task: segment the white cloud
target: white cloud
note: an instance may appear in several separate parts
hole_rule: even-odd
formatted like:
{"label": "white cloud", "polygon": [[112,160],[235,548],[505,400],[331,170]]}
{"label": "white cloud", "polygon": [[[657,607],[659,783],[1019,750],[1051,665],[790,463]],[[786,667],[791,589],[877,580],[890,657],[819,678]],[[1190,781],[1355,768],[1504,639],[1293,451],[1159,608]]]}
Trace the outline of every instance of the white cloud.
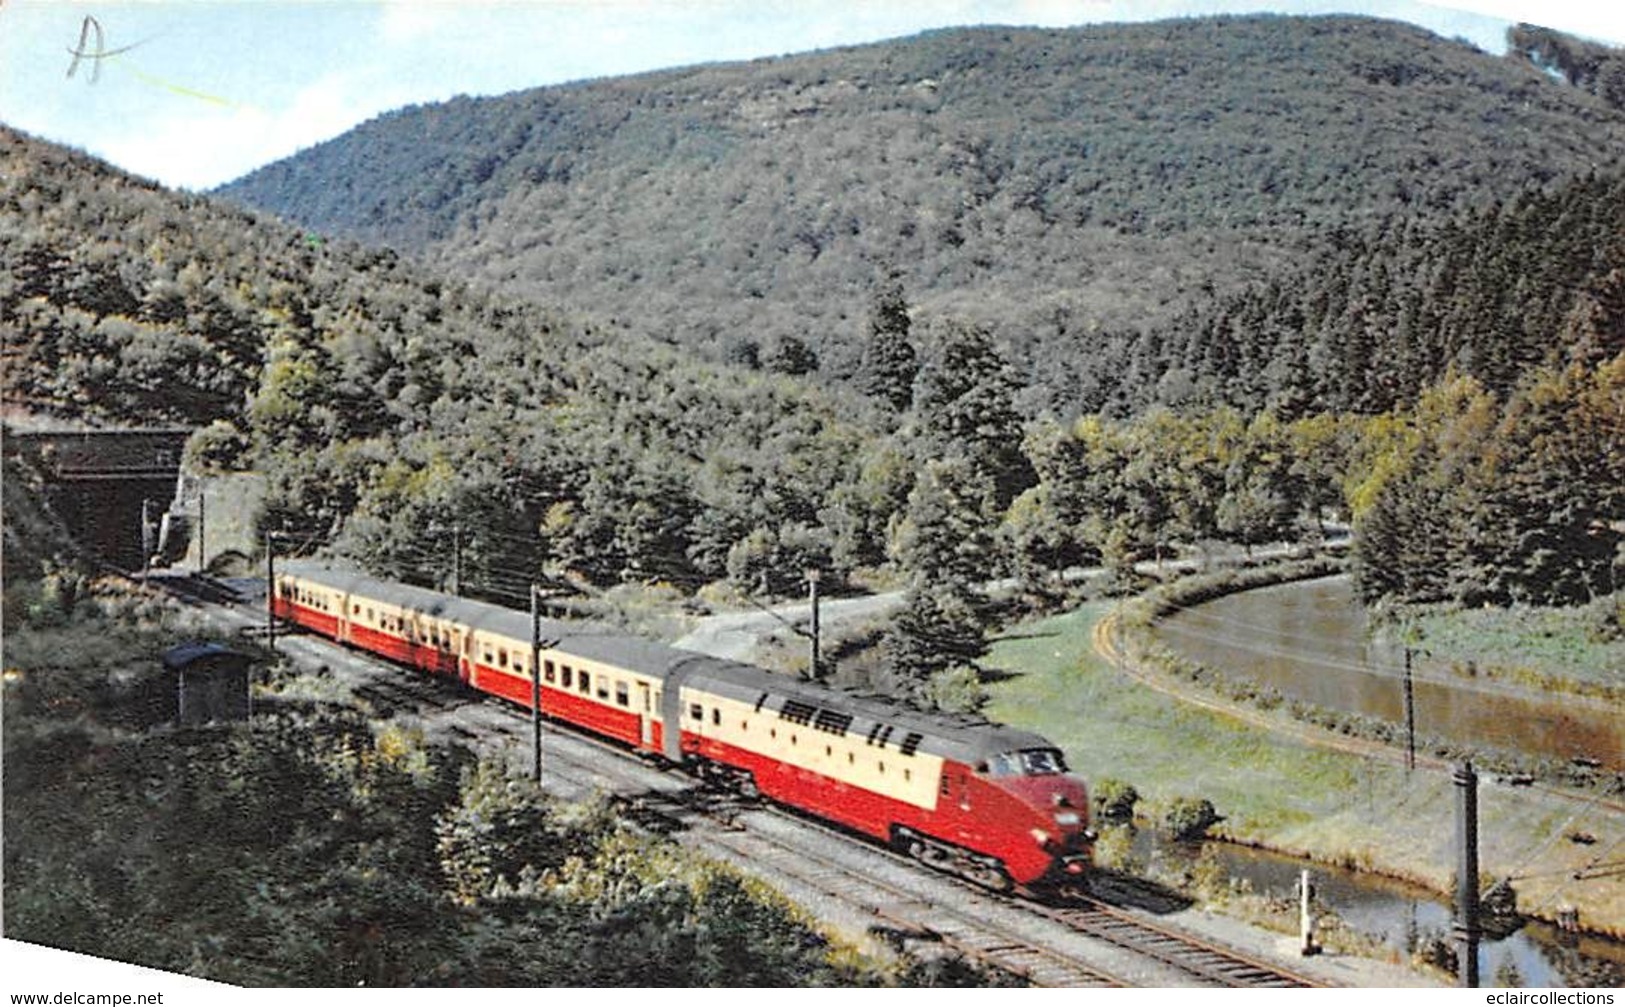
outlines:
{"label": "white cloud", "polygon": [[1625,44],[1625,6],[1615,2],[1597,2],[1593,0],[1548,0],[1539,4],[1524,0],[1434,0],[1435,5],[1452,9],[1462,10],[1536,24],[1589,37],[1617,45]]}
{"label": "white cloud", "polygon": [[167,117],[144,124],[139,131],[118,132],[99,145],[103,156],[142,175],[153,177],[173,186],[202,190],[235,178],[252,169],[342,133],[367,118],[404,102],[348,74],[334,73],[317,80],[296,92],[287,103],[274,109],[239,105]]}
{"label": "white cloud", "polygon": [[414,42],[437,34],[466,10],[468,6],[444,2],[426,2],[422,0],[384,0],[381,6],[380,36],[383,42],[390,45]]}

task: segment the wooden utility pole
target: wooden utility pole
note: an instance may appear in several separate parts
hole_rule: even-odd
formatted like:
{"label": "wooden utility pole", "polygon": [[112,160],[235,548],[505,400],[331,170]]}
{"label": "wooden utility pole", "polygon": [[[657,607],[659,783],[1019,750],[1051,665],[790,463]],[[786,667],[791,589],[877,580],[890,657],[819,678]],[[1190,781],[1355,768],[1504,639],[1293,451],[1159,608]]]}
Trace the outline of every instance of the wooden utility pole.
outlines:
{"label": "wooden utility pole", "polygon": [[197,572],[200,576],[205,573],[207,568],[206,555],[206,494],[200,487],[198,503],[198,549]]}
{"label": "wooden utility pole", "polygon": [[264,534],[264,544],[266,559],[267,594],[266,601],[266,647],[275,649],[275,606],[276,588],[274,564],[273,532],[267,530]]}
{"label": "wooden utility pole", "polygon": [[151,501],[143,497],[141,512],[141,530],[142,564],[141,582],[143,586],[147,584],[153,547],[149,510]]}
{"label": "wooden utility pole", "polygon": [[805,574],[808,582],[811,611],[810,656],[810,678],[815,681],[821,679],[820,664],[820,620],[818,587],[821,573],[816,569],[808,569]]}
{"label": "wooden utility pole", "polygon": [[1406,645],[1404,653],[1404,668],[1403,691],[1407,738],[1406,759],[1406,769],[1412,772],[1415,768],[1415,710],[1412,671],[1413,649]]}
{"label": "wooden utility pole", "polygon": [[452,525],[453,540],[453,594],[460,597],[462,593],[463,582],[462,571],[461,536],[461,526],[459,522]]}
{"label": "wooden utility pole", "polygon": [[540,785],[542,770],[541,680],[541,644],[540,587],[532,582],[530,589],[531,639],[531,662],[532,750],[532,780]]}

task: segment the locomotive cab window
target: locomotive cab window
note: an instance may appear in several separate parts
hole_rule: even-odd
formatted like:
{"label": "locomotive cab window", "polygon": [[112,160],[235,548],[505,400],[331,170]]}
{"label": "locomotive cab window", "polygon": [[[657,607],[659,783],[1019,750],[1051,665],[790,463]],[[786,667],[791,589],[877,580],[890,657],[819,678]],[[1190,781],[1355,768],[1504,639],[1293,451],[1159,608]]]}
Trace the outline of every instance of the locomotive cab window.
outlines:
{"label": "locomotive cab window", "polygon": [[1031,749],[1014,752],[1001,753],[988,760],[986,771],[987,775],[998,777],[1032,775],[1057,775],[1067,771],[1062,753],[1056,749]]}

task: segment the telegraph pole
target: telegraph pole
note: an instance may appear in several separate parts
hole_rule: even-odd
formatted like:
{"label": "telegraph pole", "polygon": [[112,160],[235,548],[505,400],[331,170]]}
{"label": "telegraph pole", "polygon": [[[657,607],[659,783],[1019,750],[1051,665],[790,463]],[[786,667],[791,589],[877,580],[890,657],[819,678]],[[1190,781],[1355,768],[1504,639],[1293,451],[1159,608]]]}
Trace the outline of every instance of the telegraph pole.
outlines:
{"label": "telegraph pole", "polygon": [[1415,768],[1415,714],[1412,669],[1413,649],[1407,645],[1404,651],[1404,664],[1403,693],[1407,735],[1406,768],[1412,772]]}
{"label": "telegraph pole", "polygon": [[806,570],[806,577],[808,582],[811,612],[810,655],[810,678],[815,681],[821,679],[820,666],[820,638],[819,599],[818,588],[820,577],[820,571],[814,568]]}
{"label": "telegraph pole", "polygon": [[541,687],[541,648],[540,588],[533,582],[530,586],[531,642],[531,681],[532,731],[532,781],[539,785],[541,781],[542,765]]}
{"label": "telegraph pole", "polygon": [[200,487],[198,503],[198,549],[197,572],[200,576],[205,573],[207,567],[206,558],[206,494]]}
{"label": "telegraph pole", "polygon": [[452,527],[453,539],[453,594],[460,597],[462,593],[463,580],[462,575],[461,532],[460,522],[455,522]]}
{"label": "telegraph pole", "polygon": [[267,591],[266,608],[266,637],[267,647],[274,649],[275,643],[275,602],[276,590],[273,541],[274,533],[267,530],[264,535],[266,562]]}
{"label": "telegraph pole", "polygon": [[141,519],[142,568],[141,581],[143,587],[147,584],[153,547],[149,510],[151,501],[144,497],[142,501]]}
{"label": "telegraph pole", "polygon": [[1469,760],[1454,766],[1452,780],[1458,791],[1456,826],[1459,851],[1459,862],[1457,876],[1457,912],[1454,929],[1458,944],[1458,973],[1461,987],[1475,989],[1478,985],[1478,954],[1479,932],[1477,776]]}

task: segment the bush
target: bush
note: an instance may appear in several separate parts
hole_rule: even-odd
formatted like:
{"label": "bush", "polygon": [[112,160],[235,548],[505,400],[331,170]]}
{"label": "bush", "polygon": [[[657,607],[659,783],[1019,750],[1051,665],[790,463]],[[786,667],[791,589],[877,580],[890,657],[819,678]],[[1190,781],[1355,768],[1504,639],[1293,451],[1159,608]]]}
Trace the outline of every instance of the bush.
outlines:
{"label": "bush", "polygon": [[1163,813],[1161,824],[1164,831],[1175,839],[1184,840],[1194,840],[1203,838],[1210,827],[1223,820],[1209,799],[1181,797],[1174,799]]}
{"label": "bush", "polygon": [[980,681],[980,673],[969,665],[956,665],[950,668],[934,673],[929,679],[926,690],[926,700],[931,707],[945,712],[971,714],[980,712],[990,699]]}
{"label": "bush", "polygon": [[1097,815],[1101,818],[1118,821],[1131,821],[1134,815],[1135,807],[1141,796],[1134,787],[1126,782],[1113,778],[1101,778],[1093,784],[1093,801]]}

